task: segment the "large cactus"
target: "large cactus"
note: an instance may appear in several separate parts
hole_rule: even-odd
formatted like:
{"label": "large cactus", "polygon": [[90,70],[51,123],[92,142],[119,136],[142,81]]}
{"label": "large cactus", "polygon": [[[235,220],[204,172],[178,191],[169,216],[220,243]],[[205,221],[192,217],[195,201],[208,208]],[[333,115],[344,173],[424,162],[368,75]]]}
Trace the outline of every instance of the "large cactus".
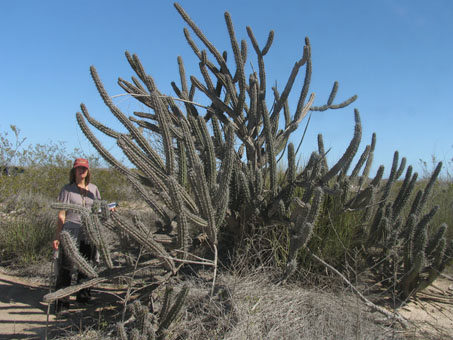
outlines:
{"label": "large cactus", "polygon": [[[436,206],[426,213],[424,209],[434,183],[440,172],[443,163],[439,163],[423,190],[419,190],[410,204],[410,197],[414,190],[417,173],[412,174],[412,166],[407,167],[405,178],[395,197],[392,201],[389,194],[396,181],[404,170],[404,158],[398,167],[398,153],[395,153],[394,161],[389,178],[381,191],[376,194],[376,201],[381,203],[375,207],[374,217],[370,220],[371,224],[367,227],[369,248],[368,260],[378,277],[384,282],[388,281],[388,278],[395,277],[397,282],[391,282],[392,289],[396,288],[399,296],[404,299],[416,293],[433,282],[444,269],[448,263],[452,261],[453,243],[447,244],[444,236],[448,225],[444,224],[428,239],[429,229],[435,228],[429,224],[439,208]],[[403,213],[404,208],[407,212]]]}
{"label": "large cactus", "polygon": [[[375,135],[353,168],[352,163],[360,144],[362,130],[359,112],[354,110],[355,126],[351,142],[340,159],[329,169],[321,135],[318,140],[318,152],[313,152],[306,166],[298,169],[296,161],[298,151],[289,140],[309,112],[343,108],[355,101],[356,95],[339,103],[334,103],[338,89],[336,81],[325,105],[314,106],[314,94],[309,95],[312,65],[310,40],[306,38],[302,56],[294,65],[282,90],[274,87],[268,92],[264,59],[274,40],[274,31],[270,32],[264,47],[260,48],[251,28],[247,26],[247,33],[257,58],[257,72],[246,75],[247,42],[237,40],[231,16],[225,12],[225,19],[233,54],[233,62],[227,63],[227,52],[220,52],[178,3],[175,8],[202,44],[201,48],[192,38],[189,29],[184,29],[185,39],[199,61],[198,65],[202,79],[193,75],[187,77],[183,59],[177,58],[181,84],[171,83],[175,97],[161,93],[151,75],[147,74],[138,56],[126,52],[126,58],[135,73],[130,82],[120,77],[117,83],[125,92],[144,106],[148,112],[134,112],[130,118],[116,106],[107,92],[95,68],[90,68],[92,78],[102,99],[113,115],[127,129],[125,133],[117,132],[94,119],[83,104],[76,116],[81,130],[108,163],[127,177],[131,184],[156,215],[163,227],[156,231],[152,227],[129,223],[116,213],[112,215],[113,222],[105,222],[110,229],[128,236],[151,253],[170,276],[176,273],[182,263],[189,261],[192,253],[201,254],[191,240],[201,234],[206,235],[206,242],[201,252],[202,256],[217,259],[217,249],[226,254],[242,245],[242,240],[260,230],[284,228],[289,231],[289,248],[287,252],[285,278],[296,270],[298,251],[307,245],[320,220],[319,215],[328,204],[329,197],[340,197],[344,211],[363,211],[361,229],[372,246],[367,258],[372,260],[396,249],[408,249],[401,263],[409,275],[401,275],[401,285],[411,292],[432,279],[432,271],[421,281],[420,270],[427,269],[426,262],[431,261],[439,268],[445,265],[445,242],[422,241],[420,236],[431,215],[420,218],[431,184],[420,194],[405,224],[400,216],[416,180],[409,171],[400,193],[394,203],[389,202],[392,185],[404,170],[405,161],[398,166],[398,154],[395,158],[390,177],[381,189],[382,166],[372,181],[368,180],[376,140]],[[92,132],[87,122],[98,131],[116,140],[119,147],[136,169],[129,169],[108,152]],[[292,112],[287,100],[301,68],[306,68],[296,108]],[[162,151],[155,150],[142,132],[146,128],[162,141]],[[287,151],[288,170],[283,177],[279,175],[277,163]],[[95,228],[92,237],[104,250],[104,259],[111,268],[108,252]],[[202,105],[194,102],[196,90],[205,96],[208,103]],[[97,229],[101,219],[89,215],[86,219]],[[176,242],[162,243],[163,231],[171,238],[175,235]],[[400,239],[408,240],[401,245]]]}
{"label": "large cactus", "polygon": [[[82,103],[82,113],[76,113],[81,130],[109,163],[127,176],[134,187],[167,227],[165,229],[177,232],[179,250],[187,256],[192,251],[190,239],[201,232],[207,234],[208,250],[219,247],[222,252],[240,246],[240,240],[256,226],[285,225],[291,228],[292,237],[288,262],[293,261],[298,249],[304,246],[309,239],[324,192],[329,189],[329,181],[337,174],[346,170],[357,150],[361,136],[360,114],[355,110],[356,125],[353,139],[345,154],[331,169],[326,169],[325,154],[316,155],[302,173],[297,174],[294,146],[287,141],[309,111],[342,108],[354,101],[356,96],[338,104],[333,103],[338,87],[336,82],[325,105],[313,107],[314,94],[308,95],[312,69],[310,41],[306,38],[302,58],[295,63],[282,93],[275,86],[272,93],[273,108],[268,109],[264,58],[271,46],[275,34],[271,31],[264,48],[260,48],[251,28],[246,29],[258,59],[258,71],[246,76],[247,42],[237,40],[231,17],[227,12],[225,18],[234,58],[234,70],[227,63],[227,53],[218,51],[180,5],[175,4],[176,10],[201,41],[207,50],[200,48],[190,36],[189,30],[185,29],[184,33],[188,43],[200,61],[199,66],[203,81],[192,75],[187,79],[183,59],[178,57],[181,84],[171,83],[177,98],[162,94],[158,89],[152,77],[146,73],[138,57],[126,52],[127,60],[137,76],[130,82],[119,77],[119,86],[154,113],[134,112],[135,117],[128,117],[119,110],[106,92],[95,67],[91,67],[91,75],[102,98],[112,113],[127,129],[127,135],[116,132],[92,118]],[[133,172],[120,163],[104,148],[88,127],[86,121],[107,136],[117,139],[118,145],[138,171]],[[288,103],[288,98],[300,69],[305,66],[305,76],[297,107],[292,115]],[[137,127],[149,129],[161,137],[163,153],[156,152]],[[305,188],[302,203],[307,207],[304,215],[291,214],[297,186]],[[282,181],[278,181],[277,160],[287,149],[290,173]],[[146,237],[131,225],[127,228],[115,217],[119,227],[143,245],[150,241],[139,241]],[[211,103],[206,107],[193,102],[195,90],[203,93]],[[167,269],[175,270],[170,254],[159,257],[167,260]],[[280,124],[280,113],[284,114],[284,125]],[[182,101],[184,110],[174,102]],[[163,253],[155,248],[156,257]]]}
{"label": "large cactus", "polygon": [[[344,211],[349,212],[360,211],[358,223],[362,225],[358,230],[358,234],[353,236],[360,242],[352,242],[351,249],[356,248],[362,254],[368,266],[378,282],[390,289],[400,298],[404,300],[431,284],[452,260],[453,243],[447,244],[445,233],[448,227],[445,223],[439,227],[437,233],[429,232],[436,226],[429,226],[438,209],[437,205],[427,212],[425,207],[434,184],[443,164],[439,163],[425,187],[413,195],[416,185],[417,173],[413,173],[412,166],[407,168],[404,180],[400,181],[397,188],[397,181],[404,172],[406,162],[404,158],[399,162],[399,152],[395,152],[389,177],[386,181],[382,181],[383,167],[380,167],[374,179],[370,181],[363,176],[357,179],[358,170],[365,164],[366,157],[370,161],[375,142],[375,136],[373,136],[372,144],[366,147],[355,168],[349,176],[341,175],[337,176],[337,181],[342,182],[336,186],[342,188],[340,196]],[[351,187],[354,183],[358,189],[352,192]],[[365,167],[364,174],[368,171]]]}

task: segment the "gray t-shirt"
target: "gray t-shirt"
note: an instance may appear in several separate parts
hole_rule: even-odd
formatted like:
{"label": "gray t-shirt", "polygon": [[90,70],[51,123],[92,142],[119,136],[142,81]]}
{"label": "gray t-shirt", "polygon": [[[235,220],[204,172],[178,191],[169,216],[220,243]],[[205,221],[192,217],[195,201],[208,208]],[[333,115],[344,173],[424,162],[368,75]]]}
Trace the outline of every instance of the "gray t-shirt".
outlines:
{"label": "gray t-shirt", "polygon": [[[92,207],[94,200],[100,200],[101,198],[99,191],[96,185],[89,183],[85,190],[77,188],[76,182],[72,184],[68,184],[63,187],[59,195],[58,202],[74,204],[84,206],[89,209]],[[80,236],[81,222],[81,216],[73,211],[70,210],[66,211],[65,221],[63,229],[69,231],[77,240]]]}

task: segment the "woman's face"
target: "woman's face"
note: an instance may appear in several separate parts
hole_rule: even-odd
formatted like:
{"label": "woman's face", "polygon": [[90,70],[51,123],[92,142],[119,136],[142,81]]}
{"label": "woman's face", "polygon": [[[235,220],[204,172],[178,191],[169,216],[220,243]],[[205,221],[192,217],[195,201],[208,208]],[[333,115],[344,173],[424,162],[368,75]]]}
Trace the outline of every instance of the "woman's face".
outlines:
{"label": "woman's face", "polygon": [[87,171],[88,169],[84,167],[76,167],[75,170],[76,182],[79,182],[83,180],[87,177],[88,171]]}

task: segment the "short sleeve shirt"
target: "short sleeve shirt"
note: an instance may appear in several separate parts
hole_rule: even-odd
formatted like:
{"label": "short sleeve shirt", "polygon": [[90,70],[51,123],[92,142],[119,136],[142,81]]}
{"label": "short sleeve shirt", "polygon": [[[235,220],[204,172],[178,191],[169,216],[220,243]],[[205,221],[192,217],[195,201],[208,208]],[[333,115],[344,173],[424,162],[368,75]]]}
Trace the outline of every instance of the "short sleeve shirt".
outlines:
{"label": "short sleeve shirt", "polygon": [[[59,195],[58,200],[59,202],[79,205],[84,206],[90,210],[93,204],[94,200],[100,200],[101,198],[99,191],[96,185],[89,183],[85,191],[77,187],[76,183],[68,184],[64,186]],[[65,225],[68,223],[81,225],[81,216],[73,211],[69,210],[66,213],[65,221]],[[85,204],[82,203],[85,202]]]}

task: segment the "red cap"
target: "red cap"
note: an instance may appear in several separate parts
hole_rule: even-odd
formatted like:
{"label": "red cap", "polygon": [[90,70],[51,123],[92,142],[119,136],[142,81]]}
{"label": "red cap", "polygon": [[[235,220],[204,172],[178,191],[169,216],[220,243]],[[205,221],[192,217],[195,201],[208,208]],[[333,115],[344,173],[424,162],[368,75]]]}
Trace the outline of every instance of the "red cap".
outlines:
{"label": "red cap", "polygon": [[89,168],[89,163],[87,159],[81,158],[77,158],[74,162],[73,168],[82,167]]}

